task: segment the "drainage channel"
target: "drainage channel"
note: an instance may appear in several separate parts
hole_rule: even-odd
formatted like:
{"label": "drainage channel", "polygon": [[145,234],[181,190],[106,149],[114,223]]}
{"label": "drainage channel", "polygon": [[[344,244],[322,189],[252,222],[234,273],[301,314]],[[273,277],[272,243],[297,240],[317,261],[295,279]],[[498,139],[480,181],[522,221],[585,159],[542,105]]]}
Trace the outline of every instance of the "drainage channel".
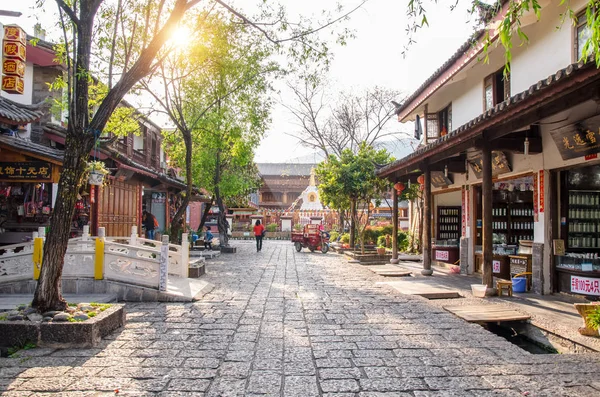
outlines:
{"label": "drainage channel", "polygon": [[502,337],[513,344],[526,351],[533,354],[557,354],[560,352],[554,348],[551,343],[546,344],[536,340],[532,339],[522,332],[516,330],[522,328],[517,326],[516,328],[511,326],[507,323],[486,323],[484,326],[487,330],[497,335]]}

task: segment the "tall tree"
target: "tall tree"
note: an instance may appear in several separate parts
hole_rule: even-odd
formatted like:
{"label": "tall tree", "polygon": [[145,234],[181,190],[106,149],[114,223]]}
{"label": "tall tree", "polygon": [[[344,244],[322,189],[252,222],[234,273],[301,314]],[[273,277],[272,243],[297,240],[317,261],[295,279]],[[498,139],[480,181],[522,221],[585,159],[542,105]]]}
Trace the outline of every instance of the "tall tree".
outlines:
{"label": "tall tree", "polygon": [[316,170],[316,174],[320,181],[319,189],[323,202],[335,207],[344,206],[351,211],[352,222],[350,244],[354,248],[355,232],[358,232],[362,251],[364,251],[364,232],[368,224],[369,212],[369,205],[371,201],[380,199],[391,187],[389,181],[378,178],[376,172],[379,164],[386,164],[393,160],[385,149],[377,150],[364,143],[359,146],[357,153],[353,153],[350,149],[344,149],[339,157],[331,154],[327,160],[319,164]]}
{"label": "tall tree", "polygon": [[[61,293],[62,270],[70,232],[70,226],[75,204],[77,187],[81,184],[89,152],[98,141],[111,115],[121,100],[140,80],[158,67],[167,54],[161,50],[187,11],[201,0],[118,0],[114,1],[94,0],[55,0],[63,33],[62,42],[58,48],[67,69],[66,87],[68,107],[68,124],[65,143],[65,153],[62,171],[58,186],[56,205],[50,223],[51,232],[47,237],[41,272],[32,303],[40,312],[67,308]],[[293,40],[298,45],[294,49],[302,53],[305,60],[326,56],[328,46],[316,47],[311,45],[316,32],[348,17],[349,13],[344,13],[316,27],[309,21],[291,25],[282,7],[274,8],[262,1],[261,20],[249,18],[221,0],[214,1],[238,19],[245,26],[251,26],[256,32],[275,44],[285,40]],[[89,95],[92,73],[107,80],[109,91],[90,115]],[[38,5],[43,6],[45,0],[39,0]],[[293,36],[281,37],[291,31]],[[98,19],[103,21],[96,25]]]}

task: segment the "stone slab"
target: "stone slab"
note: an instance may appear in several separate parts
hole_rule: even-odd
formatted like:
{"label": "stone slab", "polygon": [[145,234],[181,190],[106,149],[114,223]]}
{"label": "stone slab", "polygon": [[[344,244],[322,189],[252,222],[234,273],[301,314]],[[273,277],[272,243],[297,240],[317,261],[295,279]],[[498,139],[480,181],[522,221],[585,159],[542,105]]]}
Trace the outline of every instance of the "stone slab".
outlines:
{"label": "stone slab", "polygon": [[183,278],[172,276],[168,277],[167,292],[160,292],[158,298],[159,301],[191,301],[203,294],[208,292],[213,288],[212,284],[200,279],[187,278]]}
{"label": "stone slab", "polygon": [[479,305],[449,306],[444,307],[444,309],[469,322],[474,322],[478,323],[483,322],[499,322],[522,321],[528,320],[531,316],[505,307],[500,305],[480,304]]}
{"label": "stone slab", "polygon": [[403,294],[419,296],[429,299],[450,299],[462,297],[458,290],[446,287],[428,283],[429,282],[415,280],[411,279],[412,280],[404,281],[385,282],[383,283],[389,285]]}
{"label": "stone slab", "polygon": [[391,277],[406,277],[411,275],[411,271],[397,266],[392,264],[387,264],[383,265],[377,265],[369,266],[368,269],[377,274],[382,276]]}

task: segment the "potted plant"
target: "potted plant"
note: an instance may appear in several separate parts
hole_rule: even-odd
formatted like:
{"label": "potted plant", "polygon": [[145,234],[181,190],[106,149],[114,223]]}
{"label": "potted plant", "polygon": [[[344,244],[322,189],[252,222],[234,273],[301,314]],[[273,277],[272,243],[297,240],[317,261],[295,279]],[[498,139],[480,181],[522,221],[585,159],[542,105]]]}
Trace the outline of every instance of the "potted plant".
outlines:
{"label": "potted plant", "polygon": [[[584,326],[578,329],[579,333],[586,336],[594,336],[598,335],[598,328],[593,328],[591,323],[589,319],[591,314],[593,318],[594,316],[598,316],[598,314],[593,314],[599,312],[600,308],[600,302],[594,302],[592,303],[574,303],[575,308],[583,319],[584,323]],[[595,317],[596,319],[599,317]]]}
{"label": "potted plant", "polygon": [[106,167],[104,162],[95,160],[87,162],[86,170],[88,177],[88,183],[91,185],[103,185],[105,176],[110,172]]}
{"label": "potted plant", "polygon": [[589,328],[596,331],[597,334],[600,335],[600,305],[595,305],[595,309],[592,311],[590,311],[587,317],[587,324]]}
{"label": "potted plant", "polygon": [[376,250],[378,255],[385,255],[386,251],[386,240],[385,236],[379,236],[377,240],[377,245]]}

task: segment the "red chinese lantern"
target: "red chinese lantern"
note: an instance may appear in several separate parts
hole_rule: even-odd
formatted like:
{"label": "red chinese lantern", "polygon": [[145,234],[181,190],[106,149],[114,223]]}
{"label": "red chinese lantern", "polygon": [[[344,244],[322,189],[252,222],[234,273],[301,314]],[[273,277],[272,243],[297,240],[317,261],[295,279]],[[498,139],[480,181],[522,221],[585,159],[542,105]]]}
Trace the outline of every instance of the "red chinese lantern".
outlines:
{"label": "red chinese lantern", "polygon": [[417,179],[417,182],[421,185],[425,184],[424,183],[424,174],[420,175]]}
{"label": "red chinese lantern", "polygon": [[401,194],[404,189],[405,189],[405,185],[401,182],[398,182],[394,185],[394,189],[399,193],[397,194]]}

